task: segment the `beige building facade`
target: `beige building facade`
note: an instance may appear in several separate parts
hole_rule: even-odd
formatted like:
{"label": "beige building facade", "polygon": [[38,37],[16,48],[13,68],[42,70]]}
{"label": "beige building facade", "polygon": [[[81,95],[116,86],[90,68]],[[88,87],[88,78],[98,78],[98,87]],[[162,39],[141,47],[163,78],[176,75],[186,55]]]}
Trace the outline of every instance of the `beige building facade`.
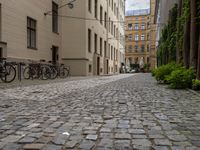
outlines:
{"label": "beige building facade", "polygon": [[150,3],[150,9],[138,10],[127,12],[126,21],[126,33],[125,31],[126,37],[126,64],[131,67],[141,64],[146,64],[152,69],[156,67],[156,51],[155,47],[156,31],[156,26],[154,23],[155,2],[155,0],[151,0]]}
{"label": "beige building facade", "polygon": [[[42,59],[49,61],[60,62],[70,66],[72,75],[99,75],[119,73],[120,68],[125,59],[124,50],[125,43],[122,37],[124,36],[124,10],[125,4],[124,0],[76,0],[71,2],[68,0],[65,1],[61,0],[15,0],[0,0],[0,56],[5,57],[11,60],[22,61],[27,61],[31,60],[38,61]],[[73,9],[69,8],[67,4],[73,4]]]}

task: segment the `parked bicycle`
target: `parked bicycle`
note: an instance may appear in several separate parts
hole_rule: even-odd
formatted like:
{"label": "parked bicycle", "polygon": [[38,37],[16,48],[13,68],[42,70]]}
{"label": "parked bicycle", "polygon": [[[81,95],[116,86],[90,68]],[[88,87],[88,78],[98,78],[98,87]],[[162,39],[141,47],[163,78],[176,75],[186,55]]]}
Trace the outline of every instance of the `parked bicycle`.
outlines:
{"label": "parked bicycle", "polygon": [[6,58],[0,58],[0,77],[3,82],[8,83],[9,83],[15,80],[16,76],[16,69],[15,67],[16,63],[12,62],[8,62],[7,63]]}
{"label": "parked bicycle", "polygon": [[53,74],[53,78],[51,79],[54,79],[59,76],[61,78],[65,78],[69,76],[70,76],[70,67],[68,66],[63,65],[65,64],[60,64],[58,63],[56,64],[51,61],[48,62],[51,64],[50,67],[52,70]]}
{"label": "parked bicycle", "polygon": [[51,79],[51,77],[53,73],[52,69],[46,64],[44,62],[46,61],[42,60],[41,59],[40,63],[33,63],[35,62],[30,63],[27,67],[26,66],[23,73],[24,79],[40,79],[44,80]]}

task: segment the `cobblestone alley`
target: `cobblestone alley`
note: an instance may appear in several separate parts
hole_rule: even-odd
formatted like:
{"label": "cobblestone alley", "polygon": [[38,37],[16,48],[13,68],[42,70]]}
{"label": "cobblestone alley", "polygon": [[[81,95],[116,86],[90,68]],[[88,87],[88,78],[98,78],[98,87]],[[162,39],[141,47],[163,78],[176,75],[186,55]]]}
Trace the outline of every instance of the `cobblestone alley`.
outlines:
{"label": "cobblestone alley", "polygon": [[165,86],[157,84],[150,74],[126,74],[124,75],[108,76],[89,79],[55,83],[22,87],[18,87],[0,90],[0,149],[7,150],[64,150],[72,149],[75,150],[81,149],[86,150],[94,149],[95,150],[174,150],[196,150],[200,149],[200,97],[192,92],[185,90],[175,90],[169,89]]}

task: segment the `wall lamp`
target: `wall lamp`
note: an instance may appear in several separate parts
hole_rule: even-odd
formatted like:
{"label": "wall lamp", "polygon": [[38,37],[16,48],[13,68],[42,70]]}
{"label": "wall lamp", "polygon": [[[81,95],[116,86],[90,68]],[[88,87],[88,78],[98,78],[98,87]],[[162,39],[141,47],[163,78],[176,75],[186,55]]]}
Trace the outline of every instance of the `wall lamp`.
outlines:
{"label": "wall lamp", "polygon": [[[58,9],[60,9],[66,6],[67,6],[71,9],[75,8],[74,7],[74,2],[77,0],[70,0],[69,2],[65,4],[58,7]],[[52,10],[50,11],[48,11],[44,13],[45,16],[50,14],[51,12],[52,14]]]}

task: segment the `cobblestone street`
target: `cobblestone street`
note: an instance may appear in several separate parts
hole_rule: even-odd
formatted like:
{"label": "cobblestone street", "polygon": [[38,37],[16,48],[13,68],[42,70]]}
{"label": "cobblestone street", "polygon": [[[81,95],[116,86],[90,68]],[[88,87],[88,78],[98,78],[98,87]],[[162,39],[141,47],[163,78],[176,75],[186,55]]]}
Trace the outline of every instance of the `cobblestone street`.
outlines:
{"label": "cobblestone street", "polygon": [[150,74],[123,74],[125,75],[108,76],[88,79],[38,85],[5,89],[0,89],[0,149],[7,150],[66,150],[70,149],[77,150],[79,149],[88,150],[92,149],[97,150],[176,150],[196,150],[200,149],[200,97],[192,92],[185,90],[172,90],[163,85],[158,85]]}

